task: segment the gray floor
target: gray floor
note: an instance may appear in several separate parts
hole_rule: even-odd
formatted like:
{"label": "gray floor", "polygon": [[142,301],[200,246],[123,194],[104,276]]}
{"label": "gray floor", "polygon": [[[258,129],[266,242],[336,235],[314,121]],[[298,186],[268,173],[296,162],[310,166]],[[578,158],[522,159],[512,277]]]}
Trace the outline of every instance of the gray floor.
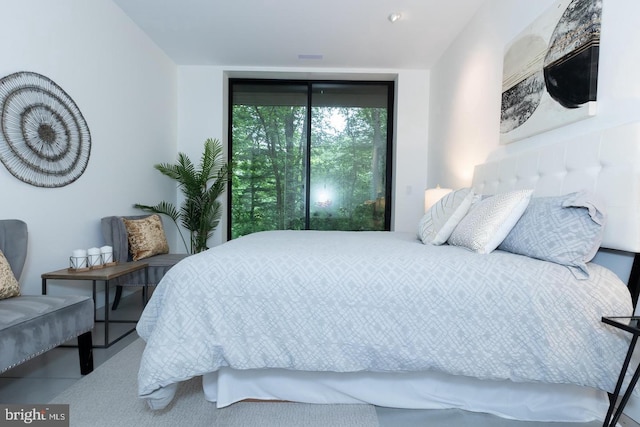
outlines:
{"label": "gray floor", "polygon": [[[0,375],[0,403],[46,403],[81,378],[79,370],[77,348],[57,348]],[[406,410],[378,407],[376,409],[381,427],[418,426],[441,427],[538,427],[551,425],[547,423],[519,422],[503,419],[485,414],[479,414],[456,410]],[[123,299],[117,311],[111,312],[115,318],[134,319],[139,316],[142,306],[140,293],[136,293]],[[107,349],[94,349],[94,363],[96,367],[138,338],[134,331]],[[567,423],[558,423],[550,424],[556,427],[601,427],[598,422],[585,424]],[[110,328],[110,334],[114,336],[133,327],[133,324],[117,324]],[[103,324],[99,323],[94,333],[94,344],[103,343]],[[640,425],[625,417],[620,424],[625,427],[640,427]]]}

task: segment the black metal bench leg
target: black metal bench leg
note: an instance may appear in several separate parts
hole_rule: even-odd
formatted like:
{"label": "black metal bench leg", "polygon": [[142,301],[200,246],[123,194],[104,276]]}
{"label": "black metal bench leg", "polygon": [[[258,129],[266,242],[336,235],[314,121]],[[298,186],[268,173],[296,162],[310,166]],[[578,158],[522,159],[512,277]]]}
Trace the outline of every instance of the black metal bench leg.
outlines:
{"label": "black metal bench leg", "polygon": [[80,370],[82,375],[88,374],[92,372],[94,368],[93,361],[93,355],[92,332],[90,331],[78,336],[78,346],[80,366]]}
{"label": "black metal bench leg", "polygon": [[118,306],[123,290],[123,287],[121,286],[116,286],[116,292],[112,306],[112,310],[116,310]]}

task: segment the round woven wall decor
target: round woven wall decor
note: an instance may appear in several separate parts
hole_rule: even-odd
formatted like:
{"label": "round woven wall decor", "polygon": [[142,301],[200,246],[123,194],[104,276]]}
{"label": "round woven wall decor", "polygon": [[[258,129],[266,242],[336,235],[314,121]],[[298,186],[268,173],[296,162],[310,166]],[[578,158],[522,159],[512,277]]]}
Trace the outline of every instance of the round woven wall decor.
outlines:
{"label": "round woven wall decor", "polygon": [[86,168],[90,156],[91,138],[87,124],[81,112],[69,95],[59,86],[47,77],[33,72],[17,72],[0,79],[0,160],[12,175],[24,182],[40,187],[61,187],[71,183],[80,177]]}

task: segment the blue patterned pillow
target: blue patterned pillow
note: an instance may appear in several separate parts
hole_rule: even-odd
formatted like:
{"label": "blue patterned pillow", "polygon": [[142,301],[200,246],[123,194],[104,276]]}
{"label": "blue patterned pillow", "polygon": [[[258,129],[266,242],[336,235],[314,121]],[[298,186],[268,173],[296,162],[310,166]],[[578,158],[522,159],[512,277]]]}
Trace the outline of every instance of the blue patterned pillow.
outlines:
{"label": "blue patterned pillow", "polygon": [[561,196],[532,198],[523,215],[497,249],[568,266],[576,278],[589,278],[587,263],[594,257],[602,241],[606,217],[603,204],[593,193],[582,191]]}

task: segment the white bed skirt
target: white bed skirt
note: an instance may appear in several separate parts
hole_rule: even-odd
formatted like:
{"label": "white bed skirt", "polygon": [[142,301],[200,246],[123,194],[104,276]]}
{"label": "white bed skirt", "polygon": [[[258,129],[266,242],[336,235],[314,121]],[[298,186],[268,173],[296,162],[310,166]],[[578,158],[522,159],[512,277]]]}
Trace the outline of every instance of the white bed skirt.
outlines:
{"label": "white bed skirt", "polygon": [[257,370],[237,370],[223,368],[219,371],[202,376],[205,398],[221,408],[245,399],[278,400],[323,404],[369,404],[386,407],[414,409],[445,409],[456,408],[469,411],[487,413],[510,419],[545,422],[585,422],[604,419],[609,403],[607,393],[595,389],[564,384],[518,383],[507,381],[487,381],[432,372],[412,373],[365,373],[301,372],[281,369]]}

